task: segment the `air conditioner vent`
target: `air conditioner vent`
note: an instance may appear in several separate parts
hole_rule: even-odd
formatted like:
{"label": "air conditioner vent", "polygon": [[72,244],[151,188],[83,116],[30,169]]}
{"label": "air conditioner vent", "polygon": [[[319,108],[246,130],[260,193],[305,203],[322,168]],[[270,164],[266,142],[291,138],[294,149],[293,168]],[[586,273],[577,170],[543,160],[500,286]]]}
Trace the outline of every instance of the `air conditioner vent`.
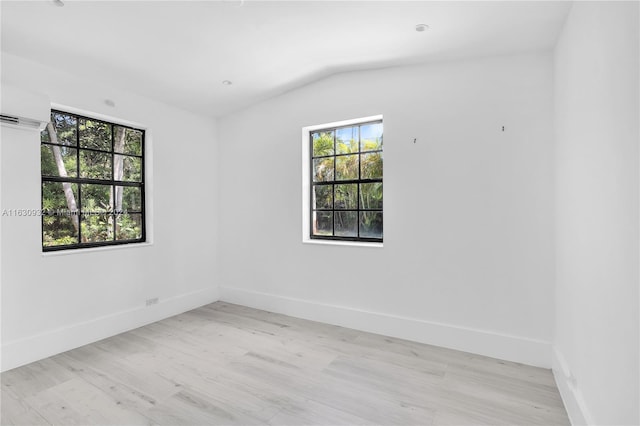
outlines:
{"label": "air conditioner vent", "polygon": [[35,130],[41,130],[45,128],[50,119],[50,102],[47,96],[9,85],[2,85],[0,108],[0,123],[4,126]]}
{"label": "air conditioner vent", "polygon": [[0,115],[0,121],[4,123],[18,125],[19,123],[19,118],[5,115]]}
{"label": "air conditioner vent", "polygon": [[35,129],[42,129],[43,123],[39,121],[31,119],[19,117],[10,116],[1,114],[0,117],[0,122],[3,123],[20,127],[23,127]]}

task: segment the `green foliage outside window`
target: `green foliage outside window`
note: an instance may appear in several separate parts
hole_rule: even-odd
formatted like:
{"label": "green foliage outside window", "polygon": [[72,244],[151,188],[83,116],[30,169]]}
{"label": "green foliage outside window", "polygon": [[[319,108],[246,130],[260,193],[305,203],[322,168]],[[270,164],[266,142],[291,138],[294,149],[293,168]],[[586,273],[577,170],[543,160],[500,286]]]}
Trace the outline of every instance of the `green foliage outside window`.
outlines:
{"label": "green foliage outside window", "polygon": [[383,159],[382,152],[383,126],[381,122],[376,122],[339,128],[322,130],[311,133],[312,159],[312,182],[311,201],[312,207],[311,238],[323,237],[336,239],[369,240],[381,241],[383,236],[382,228],[383,184]]}
{"label": "green foliage outside window", "polygon": [[51,121],[41,133],[42,211],[42,240],[44,249],[63,248],[72,248],[129,242],[140,242],[144,240],[143,181],[143,159],[144,131],[59,111],[52,111]]}

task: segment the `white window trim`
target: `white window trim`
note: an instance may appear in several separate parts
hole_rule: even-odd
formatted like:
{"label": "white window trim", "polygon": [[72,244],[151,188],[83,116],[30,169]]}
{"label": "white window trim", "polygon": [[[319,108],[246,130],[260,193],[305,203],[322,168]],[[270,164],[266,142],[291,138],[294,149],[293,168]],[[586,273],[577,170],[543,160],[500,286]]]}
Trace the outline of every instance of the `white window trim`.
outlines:
{"label": "white window trim", "polygon": [[[106,251],[121,250],[135,248],[147,248],[154,245],[153,182],[153,133],[150,126],[137,122],[127,120],[112,116],[59,103],[51,102],[50,107],[53,109],[94,118],[113,123],[145,130],[144,152],[145,174],[144,178],[145,186],[145,225],[146,241],[138,243],[107,246],[79,248],[71,250],[65,250],[42,252],[42,243],[40,243],[41,257],[53,257]],[[40,238],[42,238],[42,228],[40,231]]]}
{"label": "white window trim", "polygon": [[86,253],[95,253],[113,251],[127,249],[134,249],[153,246],[153,243],[146,241],[145,242],[132,244],[113,245],[111,246],[89,247],[70,250],[61,250],[45,252],[42,252],[42,257],[52,257],[72,255],[76,255]]}
{"label": "white window trim", "polygon": [[302,130],[302,243],[307,244],[329,245],[336,246],[352,246],[363,247],[382,248],[385,243],[370,242],[348,241],[314,239],[310,238],[310,207],[309,203],[310,193],[310,163],[309,159],[311,154],[309,141],[310,133],[323,128],[346,126],[379,120],[383,120],[383,115],[372,116],[352,119],[303,127]]}

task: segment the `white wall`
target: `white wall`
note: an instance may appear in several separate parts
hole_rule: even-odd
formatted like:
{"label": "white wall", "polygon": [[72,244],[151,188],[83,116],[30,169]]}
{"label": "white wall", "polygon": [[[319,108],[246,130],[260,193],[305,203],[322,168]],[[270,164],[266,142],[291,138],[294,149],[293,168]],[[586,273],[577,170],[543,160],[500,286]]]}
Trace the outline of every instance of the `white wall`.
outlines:
{"label": "white wall", "polygon": [[[554,260],[552,86],[552,57],[544,53],[350,73],[337,75],[257,105],[219,120],[220,163],[220,265],[221,299],[280,312],[532,364],[549,367],[553,317]],[[384,178],[384,248],[321,246],[301,243],[301,128],[305,126],[383,113],[385,129]]]}
{"label": "white wall", "polygon": [[[72,252],[67,255],[43,255],[41,251],[40,222],[38,217],[2,217],[1,257],[2,303],[2,370],[7,369],[217,300],[216,271],[217,188],[215,176],[217,130],[214,121],[80,77],[54,70],[2,53],[2,86],[8,84],[48,96],[53,102],[138,123],[148,128],[147,188],[149,221],[153,243],[149,245]],[[1,163],[2,209],[40,208],[40,157],[38,132],[2,128]],[[159,297],[159,304],[146,309],[145,300]],[[116,108],[106,106],[103,101],[108,98],[115,101]]]}
{"label": "white wall", "polygon": [[555,86],[557,158],[557,273],[554,372],[566,406],[574,424],[640,424],[639,361],[638,341],[639,331],[638,303],[639,233],[639,129],[638,6],[638,2],[577,2],[573,6],[555,51]]}

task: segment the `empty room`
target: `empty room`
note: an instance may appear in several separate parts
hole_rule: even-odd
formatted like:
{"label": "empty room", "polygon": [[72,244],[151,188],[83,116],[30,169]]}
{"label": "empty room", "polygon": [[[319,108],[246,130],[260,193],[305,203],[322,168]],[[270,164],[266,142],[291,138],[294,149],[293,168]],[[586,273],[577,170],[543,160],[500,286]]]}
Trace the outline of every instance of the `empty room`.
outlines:
{"label": "empty room", "polygon": [[0,2],[1,36],[0,212],[1,425],[640,425],[640,1],[169,1],[26,0]]}

